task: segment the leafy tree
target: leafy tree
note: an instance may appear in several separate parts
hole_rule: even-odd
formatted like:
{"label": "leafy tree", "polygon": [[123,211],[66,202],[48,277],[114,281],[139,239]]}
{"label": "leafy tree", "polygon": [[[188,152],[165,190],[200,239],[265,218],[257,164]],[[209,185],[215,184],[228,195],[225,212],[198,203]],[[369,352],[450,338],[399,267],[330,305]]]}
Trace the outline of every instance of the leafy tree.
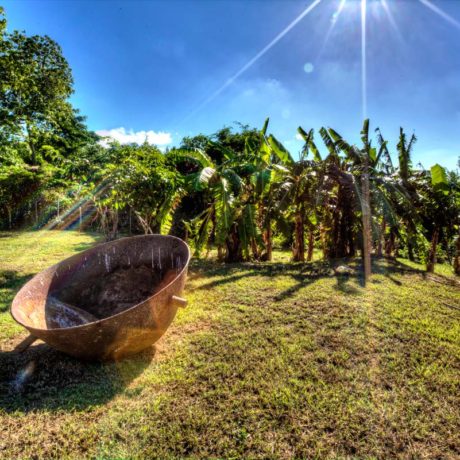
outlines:
{"label": "leafy tree", "polygon": [[68,105],[66,101],[72,92],[72,86],[73,82],[70,68],[62,53],[60,46],[48,36],[28,36],[18,30],[7,34],[5,19],[2,19],[0,42],[0,125],[5,137],[23,139],[28,145],[30,152],[30,157],[26,160],[34,166],[38,161],[38,154],[37,149],[41,133],[53,130],[53,125],[57,123],[63,112],[68,111]]}
{"label": "leafy tree", "polygon": [[[305,261],[305,228],[309,228],[309,240],[307,260],[311,260],[313,251],[313,237],[314,227],[317,221],[316,206],[320,198],[320,176],[322,176],[321,166],[321,157],[313,139],[313,129],[307,133],[299,126],[298,131],[305,142],[299,160],[295,161],[287,151],[284,155],[284,161],[282,165],[275,165],[277,187],[279,191],[279,205],[284,209],[289,221],[293,223],[294,230],[293,261]],[[275,150],[283,148],[272,138],[270,143]],[[307,159],[310,150],[313,154],[313,161]],[[280,153],[279,157],[283,158]]]}
{"label": "leafy tree", "polygon": [[108,154],[112,161],[104,167],[103,192],[96,197],[95,202],[98,207],[108,240],[117,237],[120,210],[132,209],[145,234],[162,233],[168,233],[172,222],[172,211],[177,205],[182,194],[180,173],[166,166],[166,156],[157,148],[146,143],[140,146],[134,145],[122,146],[114,142],[109,149]]}
{"label": "leafy tree", "polygon": [[459,218],[459,184],[455,175],[449,173],[442,167],[438,163],[431,168],[430,172],[425,172],[421,177],[421,184],[420,191],[422,198],[422,205],[420,211],[422,223],[425,235],[430,244],[427,260],[427,272],[434,272],[435,265],[437,261],[437,251],[438,245],[443,239],[447,250],[447,242],[454,239],[458,232]]}
{"label": "leafy tree", "polygon": [[[182,152],[182,156],[195,163],[198,167],[197,171],[187,176],[188,190],[194,193],[205,190],[209,204],[202,214],[193,219],[189,227],[194,236],[197,253],[201,251],[210,239],[214,240],[218,248],[219,256],[227,261],[238,261],[252,257],[269,259],[271,250],[271,225],[272,207],[270,190],[272,157],[277,153],[270,147],[271,137],[266,138],[267,120],[261,131],[250,130],[244,125],[240,133],[233,133],[228,129],[221,130],[212,138],[217,140],[209,140],[204,151],[197,149]],[[212,153],[214,160],[208,153]]]}

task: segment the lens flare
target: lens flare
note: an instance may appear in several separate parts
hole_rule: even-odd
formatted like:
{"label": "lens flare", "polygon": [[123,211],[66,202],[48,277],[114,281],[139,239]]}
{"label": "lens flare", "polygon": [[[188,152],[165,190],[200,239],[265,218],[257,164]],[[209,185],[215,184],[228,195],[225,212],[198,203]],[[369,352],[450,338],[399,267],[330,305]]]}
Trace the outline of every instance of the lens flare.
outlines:
{"label": "lens flare", "polygon": [[106,180],[104,180],[96,185],[87,198],[79,199],[69,206],[59,211],[59,217],[53,212],[46,216],[42,216],[41,223],[37,222],[33,238],[24,243],[22,252],[17,255],[17,259],[18,263],[22,263],[22,261],[30,257],[30,252],[37,247],[41,239],[46,235],[48,231],[59,230],[84,230],[87,223],[95,217],[96,211],[93,206],[89,206],[91,202],[96,201],[99,196],[105,192],[110,185]]}

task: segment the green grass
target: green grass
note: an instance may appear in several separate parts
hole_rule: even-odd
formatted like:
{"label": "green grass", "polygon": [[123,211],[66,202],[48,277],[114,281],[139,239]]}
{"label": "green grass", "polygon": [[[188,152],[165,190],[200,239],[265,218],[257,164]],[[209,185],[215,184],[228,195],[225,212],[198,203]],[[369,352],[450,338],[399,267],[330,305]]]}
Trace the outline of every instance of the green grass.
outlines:
{"label": "green grass", "polygon": [[[346,262],[357,270],[355,275],[336,276],[327,263],[289,264],[286,253],[277,253],[274,263],[222,265],[204,261],[192,261],[185,295],[189,301],[156,347],[130,360],[109,364],[85,364],[38,344],[21,356],[8,352],[24,335],[5,312],[1,314],[0,413],[0,456],[7,458],[184,458],[459,458],[460,452],[460,290],[457,285],[435,282],[401,264],[374,260],[374,276],[366,289],[361,285],[357,259]],[[35,244],[37,234],[17,234],[0,238],[1,271],[14,271],[14,278],[7,278],[0,299],[3,312],[21,283],[33,273],[94,241],[94,236],[75,233],[43,234]],[[23,392],[12,392],[10,383],[19,370],[34,360],[36,368]]]}
{"label": "green grass", "polygon": [[[440,275],[449,277],[450,276],[454,276],[454,271],[452,265],[446,263],[442,264],[435,264],[435,273]],[[399,258],[397,260],[402,263],[414,269],[423,271],[426,270],[426,264],[424,264]]]}

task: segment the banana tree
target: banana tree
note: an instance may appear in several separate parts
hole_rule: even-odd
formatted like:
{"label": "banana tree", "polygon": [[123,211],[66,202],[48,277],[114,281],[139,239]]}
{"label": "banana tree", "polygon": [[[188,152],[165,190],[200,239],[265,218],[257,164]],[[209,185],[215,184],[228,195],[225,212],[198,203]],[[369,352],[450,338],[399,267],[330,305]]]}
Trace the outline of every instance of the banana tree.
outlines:
{"label": "banana tree", "polygon": [[[309,240],[307,260],[311,260],[313,251],[313,244],[314,226],[316,222],[315,208],[317,197],[319,172],[318,166],[322,160],[313,139],[313,129],[307,133],[299,126],[298,131],[305,143],[298,161],[294,160],[284,147],[273,138],[268,140],[272,149],[278,153],[278,157],[284,160],[281,164],[273,164],[278,201],[278,207],[294,225],[294,241],[292,249],[294,261],[305,261],[305,229],[309,228]],[[308,152],[313,152],[313,160],[307,160]]]}
{"label": "banana tree", "polygon": [[168,167],[165,163],[165,155],[155,147],[145,144],[140,146],[126,146],[114,145],[110,148],[115,151],[113,155],[116,160],[108,165],[104,171],[106,185],[101,193],[95,197],[95,204],[101,211],[102,222],[109,221],[111,227],[107,237],[111,239],[116,237],[118,230],[119,212],[123,210],[132,210],[145,234],[162,233],[168,233],[172,222],[172,214],[184,192],[182,185],[182,178],[178,172]]}
{"label": "banana tree", "polygon": [[355,177],[353,173],[354,163],[350,158],[354,152],[349,148],[350,153],[343,157],[340,144],[335,139],[344,140],[332,129],[321,128],[320,135],[329,153],[323,162],[326,174],[323,187],[323,200],[320,208],[321,220],[321,239],[323,243],[323,251],[326,258],[346,257],[355,255],[355,229],[358,225],[355,210],[359,195]]}
{"label": "banana tree", "polygon": [[271,135],[267,136],[268,118],[257,137],[253,135],[247,137],[242,151],[237,151],[218,142],[214,142],[213,151],[219,150],[221,159],[218,164],[201,150],[183,151],[182,155],[197,163],[198,171],[186,177],[188,190],[208,190],[209,204],[205,211],[190,222],[189,228],[195,237],[196,252],[200,253],[209,240],[214,225],[215,223],[214,241],[218,248],[218,251],[228,263],[252,258],[259,259],[271,259],[272,242],[271,225],[275,213],[273,185],[274,175],[274,165],[292,161],[288,151]]}
{"label": "banana tree", "polygon": [[[398,160],[399,165],[398,170],[398,174],[401,184],[409,195],[414,206],[417,206],[419,201],[418,199],[416,187],[414,184],[413,177],[412,163],[411,159],[413,148],[417,140],[416,136],[413,133],[409,140],[407,140],[407,136],[402,127],[400,127],[399,139],[397,144]],[[407,213],[404,212],[403,218],[406,230],[407,238],[406,237],[407,244],[408,256],[409,260],[413,261],[415,260],[414,251],[416,245],[417,235],[416,221],[413,219],[414,214],[413,212]]]}
{"label": "banana tree", "polygon": [[[209,198],[208,207],[187,225],[194,241],[196,255],[200,255],[209,240],[214,221],[215,225],[214,231],[215,242],[219,249],[220,255],[227,240],[230,253],[226,259],[236,259],[240,253],[240,248],[238,243],[234,241],[233,231],[236,209],[236,200],[242,189],[242,180],[229,164],[232,159],[233,151],[226,152],[227,158],[222,164],[218,165],[203,151],[199,149],[177,151],[176,156],[181,156],[198,165],[198,171],[186,176],[185,183],[186,189],[193,192],[207,190]],[[232,241],[237,244],[230,252]]]}
{"label": "banana tree", "polygon": [[[369,279],[371,272],[372,228],[372,211],[371,191],[375,201],[380,200],[391,209],[391,204],[388,199],[391,194],[397,192],[404,195],[404,191],[395,184],[387,174],[391,160],[388,152],[387,145],[379,131],[379,149],[373,147],[369,135],[369,120],[366,118],[361,131],[362,148],[347,143],[342,136],[332,129],[322,130],[322,136],[330,152],[328,159],[330,164],[329,170],[339,183],[347,186],[349,190],[353,190],[358,202],[358,208],[361,212],[362,244],[362,250],[364,266],[364,278],[365,282]],[[338,159],[338,150],[346,155],[342,162]]]}
{"label": "banana tree", "polygon": [[[458,235],[460,220],[459,212],[460,194],[460,187],[458,179],[455,174],[449,174],[441,165],[437,164],[432,167],[430,171],[424,173],[421,187],[422,201],[421,216],[426,238],[430,243],[426,266],[427,272],[434,272],[435,267],[437,260],[438,245],[443,241],[446,250],[449,241],[452,241]],[[458,261],[459,253],[457,252],[454,258],[454,269],[458,269]],[[457,241],[457,251],[459,250]]]}

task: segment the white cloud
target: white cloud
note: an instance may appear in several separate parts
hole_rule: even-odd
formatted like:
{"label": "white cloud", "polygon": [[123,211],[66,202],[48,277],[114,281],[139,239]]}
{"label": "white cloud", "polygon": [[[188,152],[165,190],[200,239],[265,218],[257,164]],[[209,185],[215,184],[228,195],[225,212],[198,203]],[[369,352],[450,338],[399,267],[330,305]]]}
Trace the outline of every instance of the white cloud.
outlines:
{"label": "white cloud", "polygon": [[274,118],[289,119],[292,114],[290,109],[291,105],[291,96],[288,90],[279,80],[273,79],[254,79],[250,80],[240,80],[236,82],[233,88],[233,94],[230,93],[229,103],[227,107],[228,119],[247,120],[251,118],[259,119],[270,115]]}
{"label": "white cloud", "polygon": [[297,140],[298,140],[302,141],[303,139],[301,135],[299,134],[301,133],[296,133],[295,138]]}
{"label": "white cloud", "polygon": [[[165,146],[172,143],[172,138],[171,133],[160,131],[156,132],[152,130],[146,131],[136,131],[130,130],[128,131],[123,127],[113,129],[96,131],[97,134],[102,137],[110,138],[117,141],[121,144],[128,144],[132,143],[143,144],[146,140],[150,145]],[[106,146],[111,142],[108,138],[101,141],[101,145]]]}

